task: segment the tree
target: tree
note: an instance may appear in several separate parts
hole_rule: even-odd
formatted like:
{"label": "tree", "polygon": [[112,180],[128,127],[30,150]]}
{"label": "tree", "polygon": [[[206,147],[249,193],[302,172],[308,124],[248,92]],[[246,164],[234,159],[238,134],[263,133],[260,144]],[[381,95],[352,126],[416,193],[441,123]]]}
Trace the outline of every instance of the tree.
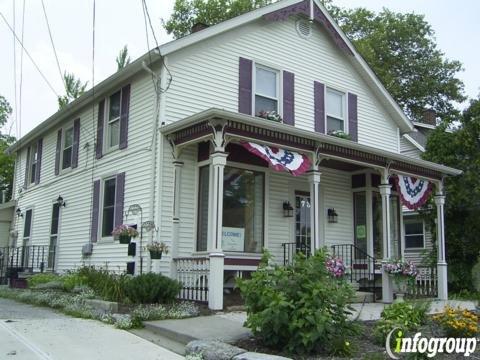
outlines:
{"label": "tree", "polygon": [[162,20],[164,26],[168,34],[173,33],[174,37],[179,38],[190,34],[192,26],[197,23],[202,23],[208,25],[213,25],[274,2],[271,0],[176,0],[171,18],[166,22]]}
{"label": "tree", "polygon": [[457,168],[464,172],[461,176],[447,178],[445,182],[445,190],[448,195],[445,208],[447,258],[449,265],[449,282],[453,290],[472,288],[471,275],[471,269],[475,263],[480,251],[480,242],[477,237],[480,232],[480,176],[480,98],[471,101],[469,106],[459,118],[460,124],[458,128],[452,132],[445,131],[446,125],[439,126],[429,137],[423,158]]}
{"label": "tree", "polygon": [[8,102],[4,97],[0,95],[0,191],[6,191],[6,199],[10,198],[12,193],[12,189],[14,172],[14,156],[6,154],[6,149],[15,142],[15,138],[7,134],[4,134],[1,130],[7,123],[8,119],[12,112],[12,108]]}
{"label": "tree", "polygon": [[84,93],[87,86],[89,82],[82,83],[80,79],[77,79],[73,73],[69,73],[65,72],[63,78],[64,76],[64,80],[66,93],[64,96],[59,96],[58,99],[59,109],[61,109],[66,106],[66,105],[80,96]]}
{"label": "tree", "polygon": [[117,67],[117,71],[120,70],[129,64],[131,60],[129,55],[128,54],[128,49],[126,44],[120,51],[116,59]]}
{"label": "tree", "polygon": [[[411,120],[419,120],[422,116],[425,108],[432,108],[443,120],[452,121],[459,115],[454,106],[455,102],[465,101],[463,94],[463,84],[456,76],[462,67],[460,62],[446,59],[435,43],[434,32],[422,15],[396,13],[385,9],[378,14],[364,8],[344,9],[334,6],[331,0],[323,0],[324,4],[363,57],[377,75],[392,96]],[[173,33],[176,38],[189,34],[192,26],[197,23],[215,24],[272,2],[255,0],[176,0],[172,16],[164,25],[168,33]]]}

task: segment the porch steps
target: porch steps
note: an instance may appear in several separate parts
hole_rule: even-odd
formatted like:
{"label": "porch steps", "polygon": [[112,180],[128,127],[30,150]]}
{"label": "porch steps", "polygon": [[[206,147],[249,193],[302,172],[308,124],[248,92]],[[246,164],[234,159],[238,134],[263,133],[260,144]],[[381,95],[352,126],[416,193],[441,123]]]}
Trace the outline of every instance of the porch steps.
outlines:
{"label": "porch steps", "polygon": [[373,303],[374,301],[374,293],[370,292],[356,291],[354,298],[352,302],[353,303]]}

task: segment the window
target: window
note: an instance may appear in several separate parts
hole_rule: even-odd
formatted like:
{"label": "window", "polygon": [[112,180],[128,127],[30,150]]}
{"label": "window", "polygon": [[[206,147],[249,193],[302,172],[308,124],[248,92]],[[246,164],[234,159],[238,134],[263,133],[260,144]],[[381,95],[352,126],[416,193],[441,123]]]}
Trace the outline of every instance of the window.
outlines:
{"label": "window", "polygon": [[116,178],[109,178],[104,181],[103,186],[103,191],[102,214],[102,231],[101,233],[102,237],[110,237],[114,227],[115,205],[116,182]]}
{"label": "window", "polygon": [[106,118],[107,122],[107,129],[106,133],[107,139],[106,143],[107,145],[107,149],[118,147],[120,139],[120,127],[121,105],[121,91],[118,91],[109,97],[108,101],[107,114]]}
{"label": "window", "polygon": [[368,254],[367,241],[367,217],[366,196],[366,192],[354,192],[354,222],[355,246],[362,251],[355,251],[355,258],[360,259],[364,259],[366,254]]}
{"label": "window", "polygon": [[258,116],[262,111],[267,112],[276,111],[278,114],[279,110],[279,71],[267,67],[256,65],[255,72],[255,115]]}
{"label": "window", "polygon": [[37,145],[32,145],[30,148],[30,156],[29,163],[30,161],[29,172],[29,183],[31,184],[35,183],[37,167],[38,165],[38,149]]}
{"label": "window", "polygon": [[73,147],[74,131],[73,127],[69,127],[71,128],[66,129],[64,133],[62,151],[62,169],[66,169],[71,167],[72,165]]}
{"label": "window", "polygon": [[[223,232],[222,247],[223,251],[259,253],[262,249],[264,236],[264,174],[260,172],[229,167],[225,167],[224,174],[223,219]],[[209,166],[200,169],[198,230],[197,247],[198,252],[207,250],[208,212]]]}
{"label": "window", "polygon": [[32,209],[28,209],[25,214],[24,229],[23,235],[22,254],[22,267],[28,267],[29,259],[29,248],[31,236],[32,224]]}
{"label": "window", "polygon": [[55,265],[55,256],[58,237],[59,222],[60,212],[60,207],[58,203],[54,203],[52,209],[52,215],[50,235],[49,249],[48,258],[48,268],[52,269]]}
{"label": "window", "polygon": [[404,223],[405,229],[405,249],[414,248],[424,248],[424,224],[423,220],[416,218],[412,219],[405,219]]}
{"label": "window", "polygon": [[340,131],[347,132],[345,124],[345,94],[341,92],[334,90],[330,88],[327,88],[326,93],[326,103],[327,125],[327,133],[340,130]]}

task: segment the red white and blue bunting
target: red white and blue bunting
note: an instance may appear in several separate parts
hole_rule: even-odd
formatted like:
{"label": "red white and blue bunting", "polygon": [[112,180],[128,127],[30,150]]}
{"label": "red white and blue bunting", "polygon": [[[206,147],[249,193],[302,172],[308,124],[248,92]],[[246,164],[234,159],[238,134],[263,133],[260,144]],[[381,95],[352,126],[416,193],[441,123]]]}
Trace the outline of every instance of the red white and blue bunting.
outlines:
{"label": "red white and blue bunting", "polygon": [[429,181],[406,176],[398,175],[396,179],[397,190],[400,195],[401,201],[403,205],[412,210],[415,210],[422,206],[428,199],[430,195],[433,188],[432,184]]}
{"label": "red white and blue bunting", "polygon": [[276,171],[289,171],[293,176],[298,176],[310,169],[311,163],[308,157],[300,153],[284,149],[248,142],[243,142],[242,145],[244,147],[250,152],[267,161],[272,169]]}

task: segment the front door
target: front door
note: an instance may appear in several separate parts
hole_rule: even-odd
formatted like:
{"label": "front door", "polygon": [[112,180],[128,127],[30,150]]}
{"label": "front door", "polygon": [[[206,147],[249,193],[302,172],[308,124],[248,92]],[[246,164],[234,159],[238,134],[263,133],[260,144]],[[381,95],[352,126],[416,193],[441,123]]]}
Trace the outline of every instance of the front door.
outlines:
{"label": "front door", "polygon": [[311,212],[310,194],[306,192],[295,191],[295,237],[296,251],[304,253],[306,255],[310,255],[311,243],[311,225],[310,210]]}

